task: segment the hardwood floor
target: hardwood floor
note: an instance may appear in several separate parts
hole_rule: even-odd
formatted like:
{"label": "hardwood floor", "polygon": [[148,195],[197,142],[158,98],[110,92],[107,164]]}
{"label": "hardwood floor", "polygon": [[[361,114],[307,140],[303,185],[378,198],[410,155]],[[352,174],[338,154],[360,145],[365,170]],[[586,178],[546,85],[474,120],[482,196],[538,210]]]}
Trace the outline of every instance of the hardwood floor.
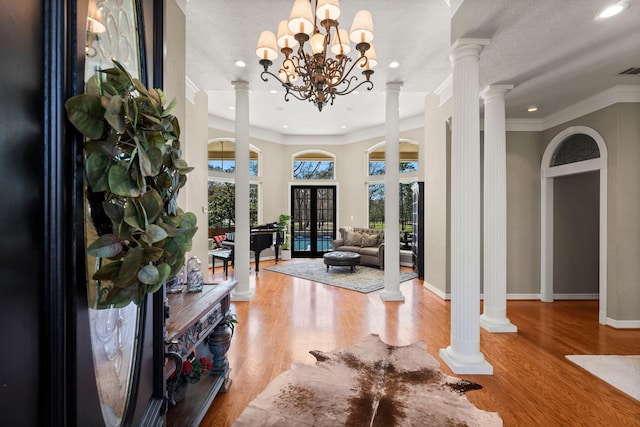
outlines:
{"label": "hardwood floor", "polygon": [[[498,412],[507,426],[640,426],[640,402],[576,366],[564,357],[568,354],[640,354],[640,330],[620,330],[598,324],[598,301],[559,301],[552,303],[533,301],[508,301],[507,315],[518,328],[518,334],[491,334],[481,328],[481,351],[494,369],[494,375],[454,375],[438,356],[439,349],[450,345],[450,305],[424,288],[418,279],[402,283],[399,287],[407,300],[403,303],[384,303],[377,293],[363,294],[303,280],[261,269],[257,277],[251,273],[252,287],[257,291],[251,302],[233,302],[239,320],[231,348],[228,354],[233,382],[228,392],[217,396],[202,422],[201,427],[229,426],[256,395],[260,393],[272,379],[295,363],[313,364],[315,360],[308,352],[312,350],[328,351],[352,345],[370,333],[377,334],[389,345],[407,345],[418,340],[426,341],[428,351],[440,360],[443,372],[479,383],[484,389],[467,392],[468,399],[481,409]],[[222,267],[217,267],[210,280],[223,281]],[[264,261],[264,268],[272,265],[274,261]]]}

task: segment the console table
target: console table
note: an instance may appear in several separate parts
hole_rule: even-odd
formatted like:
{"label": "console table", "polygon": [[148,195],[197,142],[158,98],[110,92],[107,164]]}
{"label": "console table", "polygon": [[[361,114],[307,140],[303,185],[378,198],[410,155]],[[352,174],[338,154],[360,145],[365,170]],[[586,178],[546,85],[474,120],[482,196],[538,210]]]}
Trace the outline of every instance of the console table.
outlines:
{"label": "console table", "polygon": [[[230,312],[230,293],[237,284],[237,280],[230,280],[215,284],[204,284],[202,292],[169,294],[167,296],[169,315],[165,331],[165,352],[184,359],[193,352],[199,357],[206,356],[210,358],[211,354],[205,340],[225,316]],[[166,417],[166,426],[198,426],[217,393],[221,391],[226,391],[230,381],[228,371],[220,375],[203,375],[199,382],[188,386],[186,396],[184,400],[169,408]],[[168,357],[165,369],[165,380],[176,370],[176,364]]]}

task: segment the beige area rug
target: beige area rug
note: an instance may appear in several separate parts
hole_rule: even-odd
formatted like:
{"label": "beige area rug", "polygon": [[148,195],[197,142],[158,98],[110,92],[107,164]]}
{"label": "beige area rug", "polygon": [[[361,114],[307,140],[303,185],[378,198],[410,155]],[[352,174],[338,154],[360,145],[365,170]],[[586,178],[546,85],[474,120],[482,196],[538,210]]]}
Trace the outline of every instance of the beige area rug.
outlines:
{"label": "beige area rug", "polygon": [[296,365],[272,380],[265,390],[252,401],[235,422],[234,426],[363,426],[502,426],[502,420],[498,414],[478,409],[466,399],[465,392],[482,388],[478,384],[443,374],[439,369],[439,362],[426,351],[426,345],[423,341],[402,347],[389,346],[381,341],[377,335],[371,335],[355,346],[327,353],[311,351],[317,360],[316,365]]}
{"label": "beige area rug", "polygon": [[626,356],[610,355],[567,355],[566,357],[571,361],[594,375],[638,400],[640,400],[640,355],[630,355]]}
{"label": "beige area rug", "polygon": [[[357,266],[352,273],[350,267],[331,267],[328,271],[322,259],[309,261],[294,261],[264,268],[267,270],[273,271],[309,280],[363,293],[367,293],[379,290],[384,288],[384,270],[365,266]],[[417,277],[417,273],[402,271],[399,274],[399,281],[403,282]]]}

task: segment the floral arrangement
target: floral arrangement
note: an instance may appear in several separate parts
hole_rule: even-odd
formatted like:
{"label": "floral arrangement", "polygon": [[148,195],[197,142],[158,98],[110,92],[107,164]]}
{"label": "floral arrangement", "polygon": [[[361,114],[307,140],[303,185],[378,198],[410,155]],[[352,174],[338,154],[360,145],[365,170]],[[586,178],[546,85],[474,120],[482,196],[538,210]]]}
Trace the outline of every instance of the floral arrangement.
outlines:
{"label": "floral arrangement", "polygon": [[192,353],[183,363],[181,372],[178,376],[176,371],[170,376],[167,382],[167,387],[170,388],[174,383],[176,384],[197,383],[201,378],[205,374],[212,368],[212,362],[205,357],[196,358],[196,356]]}

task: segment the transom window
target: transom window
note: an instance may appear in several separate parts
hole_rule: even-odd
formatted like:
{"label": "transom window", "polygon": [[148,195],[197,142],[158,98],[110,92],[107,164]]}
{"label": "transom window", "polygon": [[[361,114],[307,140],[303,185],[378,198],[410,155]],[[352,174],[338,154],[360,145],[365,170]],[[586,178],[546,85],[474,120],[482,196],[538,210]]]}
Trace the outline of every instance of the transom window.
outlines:
{"label": "transom window", "polygon": [[[235,173],[235,142],[230,140],[220,140],[218,141],[212,141],[208,143],[208,169],[212,171],[228,173]],[[250,147],[249,158],[249,176],[258,176],[258,161],[259,155],[257,151],[251,148]]]}
{"label": "transom window", "polygon": [[[418,157],[419,149],[418,144],[410,141],[400,141],[399,146],[399,172],[402,173],[414,172],[418,171],[419,166],[419,161]],[[385,144],[384,142],[377,145],[368,152],[369,176],[385,175]]]}
{"label": "transom window", "polygon": [[304,152],[294,155],[293,162],[293,178],[301,180],[311,180],[313,179],[334,180],[334,171],[335,165],[334,156],[329,153],[314,151],[316,152]]}
{"label": "transom window", "polygon": [[575,134],[570,136],[560,144],[554,153],[551,160],[550,165],[552,167],[588,160],[599,158],[600,154],[597,143],[591,136],[584,134]]}

